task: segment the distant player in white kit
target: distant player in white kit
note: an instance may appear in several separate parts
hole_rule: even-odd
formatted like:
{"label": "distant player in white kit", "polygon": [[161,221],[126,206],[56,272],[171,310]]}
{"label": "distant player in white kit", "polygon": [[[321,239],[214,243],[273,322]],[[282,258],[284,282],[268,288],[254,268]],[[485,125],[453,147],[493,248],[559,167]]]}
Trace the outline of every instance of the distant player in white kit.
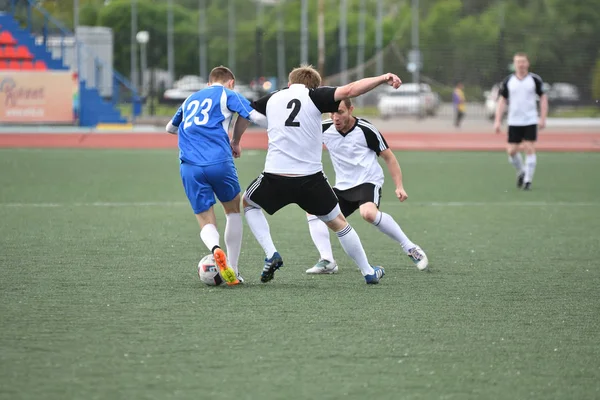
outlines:
{"label": "distant player in white kit", "polygon": [[[341,87],[321,87],[321,76],[312,66],[302,66],[289,73],[289,88],[272,93],[252,103],[252,108],[266,116],[269,142],[264,171],[247,189],[243,197],[245,216],[255,237],[265,252],[266,257],[261,277],[261,282],[268,282],[273,279],[275,271],[283,265],[283,260],[273,244],[268,223],[262,211],[273,214],[288,204],[295,203],[308,213],[316,215],[336,233],[344,250],[357,264],[367,284],[377,284],[384,274],[384,269],[370,264],[357,234],[347,222],[340,210],[337,199],[323,172],[322,161],[322,113],[336,112],[342,99],[361,95],[382,84],[388,84],[397,89],[402,83],[395,74],[385,74],[377,77],[365,78]],[[235,157],[240,156],[241,152],[239,141],[248,124],[247,120],[237,119],[231,144]]]}
{"label": "distant player in white kit", "polygon": [[[388,146],[384,137],[372,124],[365,120],[352,115],[354,108],[350,99],[344,99],[336,112],[331,114],[332,119],[322,121],[323,141],[329,151],[336,176],[336,182],[333,189],[338,199],[342,214],[347,217],[358,209],[362,218],[377,227],[380,231],[399,243],[404,252],[420,270],[425,270],[429,264],[425,252],[409,239],[392,216],[379,210],[382,186],[384,182],[384,173],[377,159],[380,155],[384,160],[396,187],[395,194],[401,202],[405,201],[408,197],[403,185],[401,168],[395,156]],[[338,272],[338,266],[333,257],[328,227],[317,216],[307,214],[310,235],[320,254],[320,258],[316,265],[306,271],[307,274],[330,274]]]}
{"label": "distant player in white kit", "polygon": [[[502,118],[508,101],[508,143],[507,150],[509,161],[515,168],[517,172],[517,187],[526,190],[530,190],[537,163],[537,157],[535,151],[535,145],[538,129],[545,128],[548,108],[548,99],[543,87],[543,82],[540,76],[529,72],[529,61],[526,53],[516,53],[513,59],[515,72],[504,79],[500,88],[494,127],[496,133],[500,133]],[[521,142],[526,156],[524,165],[519,149]],[[540,116],[537,107],[538,97],[540,104]]]}

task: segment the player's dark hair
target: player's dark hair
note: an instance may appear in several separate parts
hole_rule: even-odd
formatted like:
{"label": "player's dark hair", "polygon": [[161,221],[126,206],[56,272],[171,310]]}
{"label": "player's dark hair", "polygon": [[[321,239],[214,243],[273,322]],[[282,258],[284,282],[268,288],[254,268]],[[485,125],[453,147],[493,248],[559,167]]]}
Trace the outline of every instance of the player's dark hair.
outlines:
{"label": "player's dark hair", "polygon": [[321,86],[321,77],[318,71],[311,65],[304,64],[299,67],[295,68],[290,72],[288,80],[290,84],[302,84],[311,89],[315,89]]}
{"label": "player's dark hair", "polygon": [[342,101],[348,109],[352,106],[352,102],[350,98],[346,98],[342,100]]}
{"label": "player's dark hair", "polygon": [[212,69],[209,76],[209,83],[213,83],[216,82],[220,83],[224,83],[230,80],[235,80],[235,77],[233,73],[230,69],[226,67],[221,65]]}

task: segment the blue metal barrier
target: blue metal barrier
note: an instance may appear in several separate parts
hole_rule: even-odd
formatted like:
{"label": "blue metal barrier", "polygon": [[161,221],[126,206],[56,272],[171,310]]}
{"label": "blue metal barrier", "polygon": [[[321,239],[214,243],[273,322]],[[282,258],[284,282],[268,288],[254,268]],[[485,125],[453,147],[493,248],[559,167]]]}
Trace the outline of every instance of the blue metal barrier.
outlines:
{"label": "blue metal barrier", "polygon": [[[41,29],[42,42],[45,49],[47,49],[48,38],[50,29],[57,29],[60,34],[61,38],[60,59],[63,60],[65,55],[65,37],[71,37],[75,38],[75,47],[77,62],[77,70],[80,71],[80,62],[82,53],[87,57],[93,58],[94,64],[95,84],[90,87],[93,89],[100,89],[99,83],[101,80],[101,71],[107,68],[106,64],[94,54],[92,50],[78,40],[75,34],[62,23],[49,14],[49,12],[33,0],[26,0],[26,26],[29,32],[33,32],[36,30],[33,21],[33,12],[36,12],[43,17],[43,23]],[[131,92],[132,117],[133,121],[141,114],[141,99],[137,90],[131,82],[117,71],[113,70],[112,84],[113,88],[112,95],[110,100],[114,108],[117,108],[120,98],[121,88],[123,87]],[[9,11],[17,21],[17,0],[10,0],[9,7]],[[50,68],[58,68],[55,66],[49,65]]]}

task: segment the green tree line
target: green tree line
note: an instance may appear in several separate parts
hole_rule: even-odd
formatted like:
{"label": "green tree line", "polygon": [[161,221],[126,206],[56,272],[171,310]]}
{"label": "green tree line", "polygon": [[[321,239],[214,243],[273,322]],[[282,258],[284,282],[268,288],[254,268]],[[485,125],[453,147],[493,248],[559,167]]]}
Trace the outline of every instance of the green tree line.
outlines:
{"label": "green tree line", "polygon": [[[507,74],[512,55],[519,50],[530,54],[532,69],[549,82],[568,82],[577,85],[584,96],[591,99],[593,83],[599,82],[597,63],[600,59],[600,8],[597,0],[420,0],[420,45],[423,56],[422,75],[448,86],[457,80],[484,87],[500,80]],[[127,74],[130,69],[130,0],[80,0],[80,25],[104,25],[113,29],[115,69]],[[264,7],[264,29],[262,61],[264,75],[276,76],[277,58],[277,7],[283,7],[286,50],[286,65],[288,69],[300,63],[300,29],[301,19],[300,0],[287,0],[279,5]],[[199,74],[198,0],[174,0],[176,75]],[[236,28],[236,74],[243,82],[253,79],[257,72],[256,36],[257,8],[253,0],[235,0]],[[138,0],[138,29],[150,31],[149,66],[161,68],[167,67],[167,0]],[[228,63],[228,9],[226,0],[207,0],[206,31],[208,46],[208,67]],[[405,57],[411,47],[411,0],[385,0],[384,5],[383,32],[384,46],[393,43]],[[339,22],[339,0],[325,0],[326,75],[339,73],[340,57],[338,36]],[[352,68],[356,64],[358,41],[359,0],[348,0],[348,65]],[[367,0],[365,58],[374,57],[376,13],[374,0]],[[72,24],[73,0],[43,0],[42,5],[67,25]],[[309,5],[309,60],[315,64],[317,59],[317,0],[310,0]],[[409,77],[404,65],[397,58],[395,62],[386,60],[385,69]]]}

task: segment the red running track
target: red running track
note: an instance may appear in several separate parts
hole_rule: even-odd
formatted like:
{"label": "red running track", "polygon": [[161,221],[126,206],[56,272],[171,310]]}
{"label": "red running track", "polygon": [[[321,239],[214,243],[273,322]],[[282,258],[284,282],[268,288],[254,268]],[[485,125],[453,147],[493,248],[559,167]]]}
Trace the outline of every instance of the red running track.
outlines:
{"label": "red running track", "polygon": [[[64,134],[0,134],[0,148],[72,148],[137,149],[164,149],[177,147],[177,138],[172,135],[156,133],[99,133],[79,134],[68,133]],[[383,133],[390,147],[395,150],[448,151],[504,151],[506,142],[506,135],[474,133],[393,133]],[[600,152],[600,133],[571,133],[549,132],[540,134],[537,149],[541,151],[595,152]],[[252,132],[245,135],[242,140],[242,149],[266,149],[267,143],[266,133]]]}

